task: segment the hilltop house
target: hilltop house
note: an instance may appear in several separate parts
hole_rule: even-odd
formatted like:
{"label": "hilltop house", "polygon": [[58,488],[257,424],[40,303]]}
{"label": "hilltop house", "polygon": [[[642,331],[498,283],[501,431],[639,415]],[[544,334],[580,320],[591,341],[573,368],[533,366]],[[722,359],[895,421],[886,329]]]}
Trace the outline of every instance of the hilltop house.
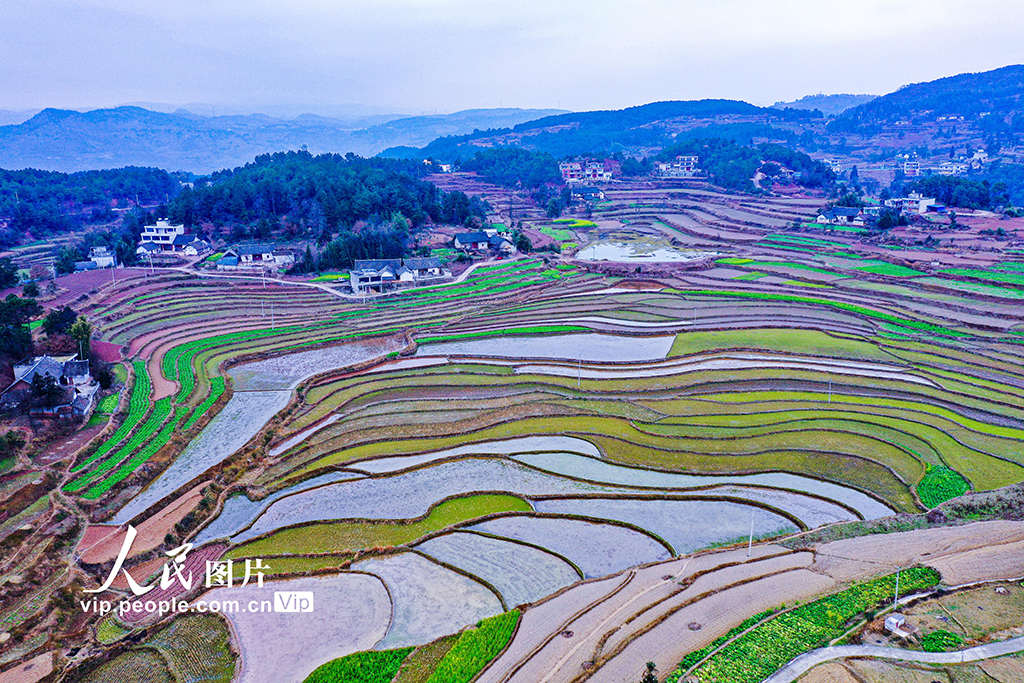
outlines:
{"label": "hilltop house", "polygon": [[916,214],[920,215],[928,212],[930,206],[934,205],[936,202],[935,198],[927,198],[919,193],[913,192],[906,197],[890,199],[885,202],[887,207],[894,208],[905,214]]}

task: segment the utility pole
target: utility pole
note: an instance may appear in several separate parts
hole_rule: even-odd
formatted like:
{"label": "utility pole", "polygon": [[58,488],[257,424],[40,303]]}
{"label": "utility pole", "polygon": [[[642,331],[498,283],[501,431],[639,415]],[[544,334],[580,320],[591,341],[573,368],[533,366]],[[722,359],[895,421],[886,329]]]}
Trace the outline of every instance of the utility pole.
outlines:
{"label": "utility pole", "polygon": [[897,573],[896,581],[896,585],[894,599],[894,609],[896,606],[898,601],[900,573],[901,569],[898,568]]}
{"label": "utility pole", "polygon": [[829,381],[828,398],[828,402],[830,405],[832,398],[832,381],[830,376],[829,375]]}
{"label": "utility pole", "polygon": [[580,356],[578,363],[578,389],[581,388],[581,372],[582,360]]}
{"label": "utility pole", "polygon": [[751,514],[751,518],[750,531],[749,535],[747,556],[748,558],[751,556],[752,548],[752,541],[754,526],[754,519],[756,508],[752,507]]}

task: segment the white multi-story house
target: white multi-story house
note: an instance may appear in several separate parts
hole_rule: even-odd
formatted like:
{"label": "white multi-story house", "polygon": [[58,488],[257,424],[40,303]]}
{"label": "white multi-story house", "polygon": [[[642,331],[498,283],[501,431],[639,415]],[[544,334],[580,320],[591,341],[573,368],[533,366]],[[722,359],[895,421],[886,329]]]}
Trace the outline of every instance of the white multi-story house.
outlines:
{"label": "white multi-story house", "polygon": [[674,177],[692,177],[698,172],[699,156],[681,155],[671,162],[657,163],[657,174],[661,177],[671,178]]}
{"label": "white multi-story house", "polygon": [[174,246],[175,238],[187,234],[188,232],[184,225],[171,225],[167,220],[158,220],[156,225],[150,225],[144,226],[140,239],[140,246],[148,242],[154,244],[159,247],[161,251],[174,251]]}

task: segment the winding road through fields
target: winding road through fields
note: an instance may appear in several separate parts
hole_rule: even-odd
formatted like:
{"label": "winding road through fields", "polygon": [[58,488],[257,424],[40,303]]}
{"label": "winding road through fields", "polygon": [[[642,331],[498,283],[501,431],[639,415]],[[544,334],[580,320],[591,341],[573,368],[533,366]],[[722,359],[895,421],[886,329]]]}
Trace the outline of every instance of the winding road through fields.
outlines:
{"label": "winding road through fields", "polygon": [[840,646],[823,648],[801,655],[767,679],[762,683],[791,683],[815,666],[826,662],[849,657],[869,657],[935,664],[958,664],[993,658],[1024,651],[1024,636],[1003,641],[985,644],[961,651],[935,653],[876,646]]}

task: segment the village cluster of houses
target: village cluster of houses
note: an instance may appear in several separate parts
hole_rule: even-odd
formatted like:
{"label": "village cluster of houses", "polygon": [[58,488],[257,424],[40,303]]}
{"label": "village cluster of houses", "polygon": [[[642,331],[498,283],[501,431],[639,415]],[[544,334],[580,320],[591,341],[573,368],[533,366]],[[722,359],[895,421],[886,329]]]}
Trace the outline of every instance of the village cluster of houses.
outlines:
{"label": "village cluster of houses", "polygon": [[0,409],[7,410],[16,409],[32,397],[33,384],[37,376],[46,376],[54,379],[63,390],[63,398],[52,406],[32,406],[30,413],[34,417],[68,417],[85,415],[90,409],[98,386],[91,378],[89,360],[78,360],[77,355],[59,356],[44,355],[26,358],[13,365],[14,380],[0,395]]}
{"label": "village cluster of houses", "polygon": [[612,160],[599,161],[590,159],[564,162],[558,163],[563,182],[568,185],[581,184],[592,182],[608,182],[612,180],[616,163]]}
{"label": "village cluster of houses", "polygon": [[[882,205],[861,208],[853,207],[833,207],[818,214],[815,222],[826,225],[840,225],[863,226],[880,215],[882,210]],[[935,198],[927,198],[919,193],[911,193],[905,197],[885,200],[884,206],[897,211],[906,215],[921,215],[932,212],[941,213],[946,212],[946,207],[936,203]]]}

